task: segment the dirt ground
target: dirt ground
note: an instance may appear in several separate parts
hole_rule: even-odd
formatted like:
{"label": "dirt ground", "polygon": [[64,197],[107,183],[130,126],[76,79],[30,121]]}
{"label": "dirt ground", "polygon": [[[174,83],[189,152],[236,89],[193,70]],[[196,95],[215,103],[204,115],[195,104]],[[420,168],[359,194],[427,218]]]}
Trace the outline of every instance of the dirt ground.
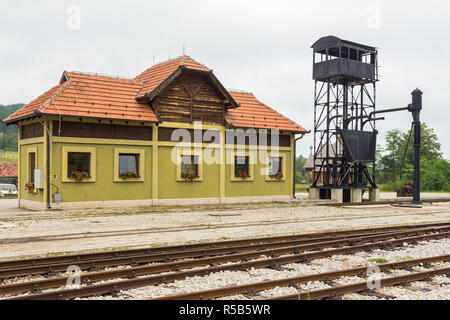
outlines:
{"label": "dirt ground", "polygon": [[415,223],[450,221],[450,195],[449,202],[441,202],[423,206],[419,208],[405,208],[388,205],[335,207],[317,206],[302,202],[297,203],[283,202],[254,204],[212,205],[182,207],[178,206],[144,207],[132,209],[104,209],[52,211],[33,211],[14,208],[14,200],[0,200],[0,259],[6,259],[39,255],[53,255],[58,253],[96,251],[109,249],[116,250],[134,247],[157,246],[180,243],[212,241],[263,236],[306,233],[321,231],[408,224]]}

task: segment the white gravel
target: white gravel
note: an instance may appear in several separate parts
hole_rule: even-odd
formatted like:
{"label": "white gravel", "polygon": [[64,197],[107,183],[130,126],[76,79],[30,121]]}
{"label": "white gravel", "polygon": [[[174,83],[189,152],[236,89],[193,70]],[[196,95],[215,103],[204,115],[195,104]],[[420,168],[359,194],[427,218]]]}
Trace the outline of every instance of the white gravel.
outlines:
{"label": "white gravel", "polygon": [[[0,257],[5,258],[62,253],[69,251],[77,252],[109,249],[113,248],[159,246],[168,244],[213,241],[224,239],[240,239],[246,237],[252,237],[307,233],[321,231],[408,224],[429,222],[450,221],[450,202],[438,203],[418,209],[402,208],[389,206],[361,207],[330,207],[283,203],[211,206],[126,209],[105,209],[41,212],[0,212]],[[239,212],[240,216],[210,216],[215,213],[231,214]]]}
{"label": "white gravel", "polygon": [[[282,266],[281,271],[267,268],[253,269],[246,271],[223,271],[204,276],[197,276],[188,278],[170,283],[144,287],[121,292],[118,297],[106,296],[88,298],[92,299],[145,299],[189,292],[206,290],[221,287],[245,284],[283,278],[292,277],[362,266],[376,265],[374,260],[392,262],[442,255],[450,253],[450,239],[440,239],[442,240],[422,241],[414,245],[409,245],[391,250],[376,249],[371,252],[360,252],[349,255],[340,255],[328,258],[316,259],[306,263],[294,263]],[[378,289],[380,293],[394,296],[398,299],[450,299],[450,279],[444,276],[434,277],[433,283],[421,282],[415,283],[410,287],[424,286],[426,291],[399,287]],[[246,294],[225,297],[222,299],[249,299],[268,298],[282,295],[298,293],[299,289],[292,287],[279,287],[260,292],[256,297]],[[319,281],[297,285],[300,290],[314,290],[329,287],[329,285]],[[367,278],[353,277],[342,277],[333,281],[339,284],[344,284],[367,281]],[[373,296],[355,294],[349,294],[342,297],[344,299],[381,299]],[[400,269],[392,270],[388,274],[382,273],[383,278],[410,273],[406,270]],[[433,268],[449,267],[450,263],[446,262],[433,263]],[[428,270],[420,265],[412,269],[419,271]]]}

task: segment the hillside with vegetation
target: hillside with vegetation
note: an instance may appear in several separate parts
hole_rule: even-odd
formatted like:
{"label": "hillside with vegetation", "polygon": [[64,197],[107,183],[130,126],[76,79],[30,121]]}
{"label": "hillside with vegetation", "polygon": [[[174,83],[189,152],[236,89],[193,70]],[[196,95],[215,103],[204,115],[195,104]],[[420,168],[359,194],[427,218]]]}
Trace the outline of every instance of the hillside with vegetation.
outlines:
{"label": "hillside with vegetation", "polygon": [[[8,127],[5,123],[0,123],[0,153],[1,161],[17,161],[17,125],[9,125]],[[11,105],[0,105],[0,119],[4,119],[17,110],[25,104],[13,104]]]}

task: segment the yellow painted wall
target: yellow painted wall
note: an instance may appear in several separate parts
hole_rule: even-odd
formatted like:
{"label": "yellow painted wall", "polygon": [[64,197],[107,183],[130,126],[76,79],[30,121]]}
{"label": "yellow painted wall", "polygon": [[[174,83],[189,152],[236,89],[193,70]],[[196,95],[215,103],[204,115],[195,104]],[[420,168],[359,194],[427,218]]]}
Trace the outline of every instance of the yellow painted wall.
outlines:
{"label": "yellow painted wall", "polygon": [[34,144],[21,145],[19,146],[20,152],[20,160],[21,162],[19,176],[19,187],[21,188],[20,193],[21,199],[43,202],[44,200],[44,194],[43,190],[36,190],[36,192],[29,192],[25,190],[25,184],[30,181],[27,181],[28,173],[27,160],[28,154],[28,150],[33,149],[37,150],[36,160],[37,162],[36,169],[44,170],[44,155],[45,149],[43,143],[32,143]]}
{"label": "yellow painted wall", "polygon": [[217,164],[212,164],[210,165],[203,163],[203,177],[202,181],[184,182],[186,181],[177,181],[177,165],[171,161],[171,157],[172,147],[161,147],[160,145],[158,158],[159,160],[159,179],[158,183],[159,195],[159,199],[195,198],[216,198],[220,197],[219,189],[220,177],[220,166]]}
{"label": "yellow painted wall", "polygon": [[[123,200],[128,200],[151,199],[151,165],[152,157],[151,146],[122,146],[95,144],[52,143],[52,170],[51,183],[58,188],[58,192],[62,194],[62,202],[100,201]],[[62,146],[91,147],[96,148],[96,181],[83,183],[69,182],[62,182],[62,167]],[[114,147],[120,147],[121,149],[132,148],[143,148],[145,151],[145,178],[144,182],[114,182]],[[56,193],[56,188],[52,187],[52,194]],[[57,180],[53,179],[53,174],[57,174]]]}
{"label": "yellow painted wall", "polygon": [[[63,202],[107,201],[120,200],[147,200],[152,199],[152,172],[156,167],[158,171],[158,177],[156,182],[158,199],[207,198],[221,198],[221,165],[203,163],[203,176],[201,181],[188,182],[184,181],[177,181],[177,164],[172,162],[171,155],[173,146],[166,142],[132,141],[74,138],[62,138],[54,137],[51,147],[51,194],[61,193]],[[259,160],[254,166],[253,182],[232,181],[232,164],[225,164],[223,190],[222,196],[228,197],[272,196],[292,195],[292,153],[290,148],[282,148],[280,153],[285,159],[285,176],[283,181],[268,181],[265,176],[261,174],[261,168],[265,166]],[[96,148],[96,173],[95,182],[78,183],[74,182],[62,182],[62,168],[63,146]],[[145,157],[145,177],[143,182],[114,182],[114,148],[121,148],[144,149]],[[37,168],[45,171],[44,164],[44,143],[31,143],[35,140],[20,140],[20,188],[24,189],[27,172],[27,148],[38,148],[37,163]],[[21,190],[20,195],[21,199],[43,202],[46,200],[43,190],[39,190],[37,194],[31,193]],[[158,156],[157,165],[153,165],[153,155],[152,144],[159,144],[156,155]],[[222,148],[219,146],[214,152],[221,152]],[[183,124],[184,127],[191,128],[190,124]],[[54,180],[53,174],[57,174]]]}
{"label": "yellow painted wall", "polygon": [[291,173],[292,168],[292,164],[290,160],[291,152],[285,152],[279,151],[280,155],[284,155],[286,158],[286,178],[282,181],[267,181],[265,176],[261,174],[261,168],[266,166],[258,160],[256,164],[254,164],[254,177],[253,181],[231,181],[230,177],[233,173],[231,164],[226,164],[226,191],[225,193],[226,197],[236,197],[259,196],[269,196],[288,195],[292,194],[292,177]]}

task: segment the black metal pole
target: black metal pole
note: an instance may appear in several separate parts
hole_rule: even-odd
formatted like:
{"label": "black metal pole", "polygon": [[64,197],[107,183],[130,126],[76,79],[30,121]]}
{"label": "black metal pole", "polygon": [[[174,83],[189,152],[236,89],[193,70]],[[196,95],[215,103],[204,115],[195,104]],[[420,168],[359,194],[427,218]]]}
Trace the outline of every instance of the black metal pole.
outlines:
{"label": "black metal pole", "polygon": [[420,204],[420,157],[421,135],[421,124],[419,120],[418,122],[414,122],[414,172],[413,203],[418,204]]}
{"label": "black metal pole", "polygon": [[407,107],[412,114],[413,118],[414,142],[414,171],[413,204],[421,204],[420,197],[420,158],[421,136],[421,131],[420,112],[422,108],[422,92],[416,88],[412,93],[412,104]]}

